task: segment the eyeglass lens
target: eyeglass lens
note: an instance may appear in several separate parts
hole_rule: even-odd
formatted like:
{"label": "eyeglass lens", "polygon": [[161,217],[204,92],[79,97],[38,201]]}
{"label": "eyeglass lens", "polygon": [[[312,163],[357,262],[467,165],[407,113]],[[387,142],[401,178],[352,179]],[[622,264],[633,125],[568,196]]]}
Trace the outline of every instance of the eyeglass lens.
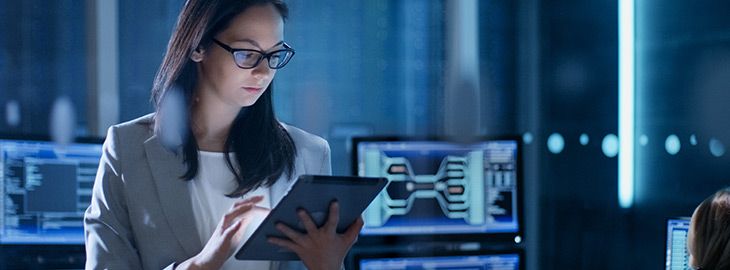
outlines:
{"label": "eyeglass lens", "polygon": [[[233,54],[237,65],[244,68],[252,68],[256,66],[256,65],[267,56],[255,51],[237,51]],[[277,69],[283,67],[288,61],[292,54],[289,50],[280,50],[268,54],[268,63],[269,67],[273,69]]]}

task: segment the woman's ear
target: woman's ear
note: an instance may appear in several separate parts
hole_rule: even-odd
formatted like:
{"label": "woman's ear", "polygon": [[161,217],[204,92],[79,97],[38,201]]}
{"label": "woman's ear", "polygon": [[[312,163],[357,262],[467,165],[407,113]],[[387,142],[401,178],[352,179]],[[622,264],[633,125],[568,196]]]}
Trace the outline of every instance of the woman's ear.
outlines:
{"label": "woman's ear", "polygon": [[191,60],[195,62],[200,62],[203,60],[205,51],[204,50],[202,47],[197,47],[192,53],[190,57]]}

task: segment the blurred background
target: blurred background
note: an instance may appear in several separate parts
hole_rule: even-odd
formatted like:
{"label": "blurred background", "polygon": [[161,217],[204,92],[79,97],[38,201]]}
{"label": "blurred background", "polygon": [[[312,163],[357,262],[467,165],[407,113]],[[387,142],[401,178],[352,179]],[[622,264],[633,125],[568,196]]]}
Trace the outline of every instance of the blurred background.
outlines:
{"label": "blurred background", "polygon": [[[337,175],[353,175],[353,138],[382,136],[439,137],[466,134],[520,138],[520,196],[518,206],[523,216],[517,239],[508,249],[519,251],[521,269],[658,269],[665,267],[667,252],[667,218],[689,216],[700,202],[716,190],[730,184],[730,167],[726,147],[730,142],[730,107],[730,2],[715,0],[684,1],[672,0],[615,1],[527,0],[383,0],[319,1],[287,0],[291,13],[286,29],[286,39],[298,52],[290,64],[277,74],[274,104],[280,120],[326,138],[331,145],[333,172]],[[109,126],[151,113],[150,89],[183,0],[92,0],[80,1],[0,0],[0,131],[6,140],[43,140],[60,145],[69,141],[99,143]],[[35,244],[0,240],[0,268],[83,267],[83,246],[76,244]],[[13,195],[7,163],[3,164],[0,239],[13,222]],[[619,200],[619,159],[624,155],[633,166],[629,183],[622,186],[624,202]],[[482,242],[478,247],[449,249],[449,254],[475,255],[491,246]],[[628,70],[631,76],[627,96],[620,96],[619,73]],[[489,242],[490,234],[470,234],[472,241],[454,236],[454,241]],[[620,59],[620,42],[630,43],[629,58]],[[631,127],[630,138],[620,139],[621,124]],[[629,22],[629,34],[620,31],[621,22]],[[619,118],[620,112],[632,110],[628,118]],[[79,211],[84,210],[83,199],[77,202]],[[67,251],[61,255],[50,255],[58,250]],[[623,148],[620,143],[630,143],[632,148]]]}

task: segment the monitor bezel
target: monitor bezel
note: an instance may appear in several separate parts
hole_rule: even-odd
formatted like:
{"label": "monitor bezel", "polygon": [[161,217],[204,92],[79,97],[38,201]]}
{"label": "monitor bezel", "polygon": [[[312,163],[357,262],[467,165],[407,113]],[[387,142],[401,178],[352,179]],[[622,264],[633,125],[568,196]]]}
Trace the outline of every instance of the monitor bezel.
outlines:
{"label": "monitor bezel", "polygon": [[418,249],[409,248],[401,249],[391,249],[383,251],[367,250],[360,250],[354,249],[347,262],[351,269],[361,270],[360,261],[370,259],[390,259],[425,258],[448,257],[477,256],[482,256],[509,255],[514,254],[518,255],[519,261],[518,269],[522,270],[526,269],[525,253],[524,249],[516,248],[482,248],[475,250],[466,250],[450,249],[445,246],[438,248],[431,247]]}
{"label": "monitor bezel", "polygon": [[0,246],[0,269],[83,269],[86,258],[85,253],[85,244],[4,244]]}
{"label": "monitor bezel", "polygon": [[[420,234],[398,235],[360,235],[357,245],[376,245],[380,244],[391,245],[398,245],[399,243],[422,242],[467,242],[490,243],[509,243],[516,246],[520,246],[525,242],[524,213],[524,194],[523,155],[522,151],[523,147],[521,137],[514,135],[503,135],[501,136],[482,136],[464,139],[466,138],[455,139],[447,137],[431,136],[378,136],[356,137],[352,137],[351,174],[357,177],[358,173],[358,144],[368,142],[393,142],[408,141],[412,142],[419,141],[445,142],[460,143],[474,143],[503,140],[514,141],[517,145],[517,197],[518,205],[517,210],[518,224],[518,228],[517,232],[496,233],[468,233],[446,234]],[[514,240],[519,236],[521,240],[518,244]]]}
{"label": "monitor bezel", "polygon": [[[27,133],[28,134],[4,133],[0,133],[0,140],[12,140],[23,141],[46,142],[55,143],[51,137],[47,135]],[[72,144],[97,144],[102,145],[105,139],[104,137],[88,136],[82,136],[78,137],[75,137],[73,141],[69,142]]]}

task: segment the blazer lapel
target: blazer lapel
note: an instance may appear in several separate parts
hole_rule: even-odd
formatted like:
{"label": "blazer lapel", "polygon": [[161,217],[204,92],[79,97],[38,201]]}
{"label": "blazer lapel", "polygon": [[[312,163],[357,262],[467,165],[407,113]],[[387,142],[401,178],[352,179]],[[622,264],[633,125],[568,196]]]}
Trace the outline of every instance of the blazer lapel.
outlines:
{"label": "blazer lapel", "polygon": [[202,248],[202,244],[197,233],[189,190],[187,183],[179,178],[185,173],[186,168],[181,155],[177,155],[165,149],[159,141],[157,136],[153,136],[144,143],[148,162],[150,166],[163,212],[174,234],[185,251],[191,256],[197,254]]}

